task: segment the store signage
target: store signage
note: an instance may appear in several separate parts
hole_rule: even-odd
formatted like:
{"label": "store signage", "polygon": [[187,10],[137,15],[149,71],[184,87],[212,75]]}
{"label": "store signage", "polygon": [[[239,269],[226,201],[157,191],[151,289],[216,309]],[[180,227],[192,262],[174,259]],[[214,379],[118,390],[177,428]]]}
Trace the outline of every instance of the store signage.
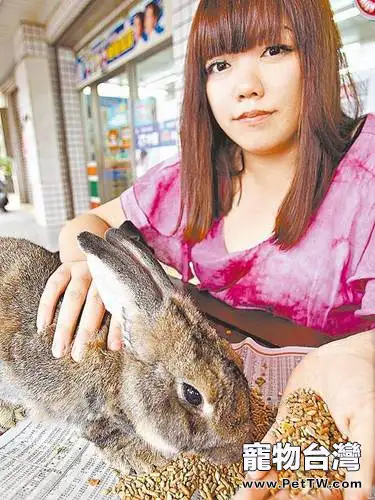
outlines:
{"label": "store signage", "polygon": [[355,0],[355,2],[362,15],[371,20],[375,20],[375,0]]}
{"label": "store signage", "polygon": [[153,123],[156,119],[156,97],[149,97],[144,99],[137,99],[135,103],[135,126],[139,127]]}
{"label": "store signage", "polygon": [[176,120],[169,120],[161,123],[157,122],[139,127],[135,127],[136,147],[138,149],[145,149],[164,146],[175,146],[177,143],[177,124]]}
{"label": "store signage", "polygon": [[109,71],[116,68],[124,62],[136,56],[162,41],[169,36],[171,32],[169,17],[168,0],[144,0],[135,5],[126,15],[121,17],[92,42],[77,53],[76,60],[79,86],[81,87],[94,81]]}

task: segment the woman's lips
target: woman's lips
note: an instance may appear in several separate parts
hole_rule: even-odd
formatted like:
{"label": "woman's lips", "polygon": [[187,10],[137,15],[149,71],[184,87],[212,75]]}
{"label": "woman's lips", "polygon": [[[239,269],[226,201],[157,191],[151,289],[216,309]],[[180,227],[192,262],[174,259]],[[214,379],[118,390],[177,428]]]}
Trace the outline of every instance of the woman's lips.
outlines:
{"label": "woman's lips", "polygon": [[251,125],[257,125],[262,123],[266,121],[272,114],[272,112],[261,112],[256,114],[252,113],[245,113],[243,114],[238,118],[235,120],[237,121],[244,124]]}

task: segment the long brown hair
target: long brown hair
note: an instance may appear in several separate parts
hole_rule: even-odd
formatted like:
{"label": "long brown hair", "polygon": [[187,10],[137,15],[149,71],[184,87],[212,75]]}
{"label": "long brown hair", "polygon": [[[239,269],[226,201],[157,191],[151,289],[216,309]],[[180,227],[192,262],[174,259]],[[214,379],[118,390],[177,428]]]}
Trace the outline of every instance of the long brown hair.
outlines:
{"label": "long brown hair", "polygon": [[[354,128],[358,121],[359,101],[353,82],[348,72],[340,76],[340,69],[346,69],[345,58],[341,51],[341,41],[328,0],[201,0],[191,27],[185,62],[185,82],[181,121],[181,212],[186,209],[187,219],[184,234],[186,240],[192,242],[200,241],[206,236],[215,219],[228,213],[232,204],[234,193],[234,177],[239,175],[236,156],[240,154],[239,146],[232,142],[221,129],[212,115],[206,94],[207,77],[205,67],[207,60],[223,54],[244,52],[257,45],[279,42],[285,19],[292,29],[300,59],[303,86],[299,128],[299,141],[298,164],[293,182],[279,210],[274,230],[275,241],[284,249],[290,248],[297,243],[307,228],[312,214],[319,206],[329,186],[335,169],[347,148]],[[341,87],[350,98],[353,106],[351,117],[343,111],[340,96]]]}

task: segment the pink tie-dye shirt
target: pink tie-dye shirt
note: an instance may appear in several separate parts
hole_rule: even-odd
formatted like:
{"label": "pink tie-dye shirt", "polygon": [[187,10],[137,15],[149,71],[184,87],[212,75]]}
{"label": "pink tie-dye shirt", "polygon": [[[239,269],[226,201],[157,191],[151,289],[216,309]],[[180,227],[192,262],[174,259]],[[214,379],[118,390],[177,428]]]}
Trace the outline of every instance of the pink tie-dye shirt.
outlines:
{"label": "pink tie-dye shirt", "polygon": [[223,234],[223,217],[216,221],[204,240],[191,247],[182,239],[182,228],[175,229],[180,203],[179,160],[165,162],[151,169],[130,188],[121,195],[122,206],[125,214],[142,232],[146,240],[154,249],[158,259],[178,270],[186,282],[193,276],[191,266],[200,283],[200,288],[208,291],[211,295],[236,308],[265,310],[303,325],[337,336],[350,332],[357,332],[375,328],[375,115],[368,115],[361,132],[337,168],[329,190],[303,238],[291,250],[283,251],[270,238],[247,250],[230,253],[226,250]]}

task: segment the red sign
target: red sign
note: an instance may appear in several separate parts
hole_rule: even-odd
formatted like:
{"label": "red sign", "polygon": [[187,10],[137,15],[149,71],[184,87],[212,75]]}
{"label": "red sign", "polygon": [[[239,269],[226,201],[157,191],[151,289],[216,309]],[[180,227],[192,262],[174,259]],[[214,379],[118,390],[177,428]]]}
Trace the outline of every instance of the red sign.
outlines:
{"label": "red sign", "polygon": [[375,20],[375,0],[355,0],[356,5],[360,11],[362,15],[371,20]]}

